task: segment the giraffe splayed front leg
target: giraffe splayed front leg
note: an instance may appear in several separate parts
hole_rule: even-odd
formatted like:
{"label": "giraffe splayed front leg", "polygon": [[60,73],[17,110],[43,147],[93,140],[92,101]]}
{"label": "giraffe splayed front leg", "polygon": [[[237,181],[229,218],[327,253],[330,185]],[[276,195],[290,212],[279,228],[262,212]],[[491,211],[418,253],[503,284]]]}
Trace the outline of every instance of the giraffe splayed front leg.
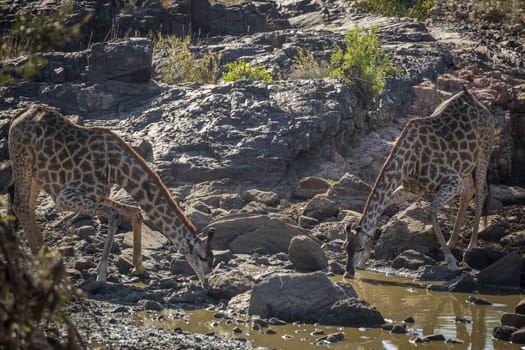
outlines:
{"label": "giraffe splayed front leg", "polygon": [[71,211],[92,216],[102,216],[108,220],[108,232],[106,237],[102,254],[97,269],[97,282],[106,283],[106,278],[108,259],[114,237],[121,220],[121,216],[118,210],[113,207],[96,203],[85,195],[74,183],[70,185],[65,185],[56,197],[56,209],[59,211]]}

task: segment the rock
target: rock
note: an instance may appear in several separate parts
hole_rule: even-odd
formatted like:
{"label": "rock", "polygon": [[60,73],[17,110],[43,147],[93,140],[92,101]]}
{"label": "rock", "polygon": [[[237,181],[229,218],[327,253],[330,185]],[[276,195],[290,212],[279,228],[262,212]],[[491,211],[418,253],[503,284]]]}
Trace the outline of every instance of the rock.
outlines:
{"label": "rock", "polygon": [[[461,270],[455,271],[450,271],[446,265],[437,265],[431,266],[425,265],[427,266],[422,266],[417,270],[414,275],[417,280],[424,281],[443,281],[443,280],[447,281],[455,277],[459,274],[461,274]],[[448,285],[446,288],[448,289]]]}
{"label": "rock", "polygon": [[247,314],[249,308],[251,295],[251,291],[247,291],[247,292],[242,293],[234,296],[229,300],[227,305],[229,309],[240,314]]}
{"label": "rock", "polygon": [[[508,233],[508,231],[510,228],[508,221],[504,218],[498,215],[490,218],[487,226],[482,226],[482,229],[478,233],[478,238],[482,239],[486,241],[497,242]],[[479,249],[478,247],[474,249]]]}
{"label": "rock", "polygon": [[115,264],[120,274],[128,274],[133,268],[134,267],[132,263],[128,258],[123,256],[119,256]]}
{"label": "rock", "polygon": [[252,289],[256,281],[248,274],[235,270],[228,271],[220,270],[215,270],[207,275],[208,279],[208,292],[211,297],[218,299],[230,299],[235,296]]}
{"label": "rock", "polygon": [[476,282],[472,276],[471,274],[466,273],[462,273],[462,274],[450,283],[449,284],[449,291],[453,292],[464,293],[470,293],[475,291],[478,287]]}
{"label": "rock", "polygon": [[415,323],[415,319],[411,316],[407,318],[402,322],[407,323]]}
{"label": "rock", "polygon": [[524,297],[516,306],[515,311],[517,314],[521,314],[525,315],[525,299]]}
{"label": "rock", "polygon": [[440,334],[434,334],[425,336],[424,337],[425,340],[430,342],[433,341],[445,341],[446,339],[444,335]]}
{"label": "rock", "polygon": [[287,324],[286,322],[275,317],[272,317],[268,319],[268,324],[271,325],[278,326],[282,326]]}
{"label": "rock", "polygon": [[435,85],[428,79],[424,79],[421,83],[415,86],[413,86],[412,90],[413,94],[412,103],[408,110],[408,113],[419,116],[429,116],[441,102],[441,97]]}
{"label": "rock", "polygon": [[235,254],[248,254],[252,252],[256,249],[261,249],[268,254],[272,254],[280,252],[287,252],[291,240],[294,236],[308,232],[296,225],[289,218],[279,215],[243,214],[243,213],[233,215],[226,216],[212,223],[216,230],[212,243],[212,249],[224,250],[228,249]]}
{"label": "rock", "polygon": [[525,243],[525,230],[521,230],[523,231],[514,232],[509,234],[505,236],[501,239],[501,243],[507,245],[507,246],[518,247],[522,247]]}
{"label": "rock", "polygon": [[525,344],[525,328],[522,328],[512,333],[511,337],[510,335],[510,340],[512,343],[519,344]]}
{"label": "rock", "polygon": [[[161,232],[151,229],[146,223],[142,227],[142,250],[159,250],[165,247],[168,243],[168,239]],[[129,247],[133,247],[133,232],[127,232],[124,237],[123,244]]]}
{"label": "rock", "polygon": [[394,325],[390,331],[391,334],[404,334],[408,333],[408,331],[406,327],[406,325],[402,324],[396,324],[398,325]]}
{"label": "rock", "polygon": [[316,225],[320,222],[319,220],[308,216],[302,215],[301,215],[298,220],[298,225],[303,228],[308,228],[312,227]]}
{"label": "rock", "polygon": [[140,307],[141,305],[143,309],[149,311],[161,311],[165,308],[157,301],[151,300],[140,300],[139,303]]}
{"label": "rock", "polygon": [[191,266],[189,264],[186,259],[179,255],[173,258],[170,263],[170,272],[174,275],[191,276],[195,275],[195,273]]}
{"label": "rock", "polygon": [[374,254],[375,258],[380,259],[390,260],[394,258],[402,252],[409,249],[417,251],[424,254],[428,254],[437,251],[440,247],[432,228],[431,224],[427,219],[427,215],[424,208],[419,207],[417,203],[413,203],[406,209],[401,211],[392,217],[382,228],[383,232],[376,244],[374,248]]}
{"label": "rock", "polygon": [[87,226],[82,226],[77,229],[77,234],[80,239],[86,240],[90,240],[96,235],[96,231],[94,227],[89,225],[85,225]]}
{"label": "rock", "polygon": [[74,266],[75,269],[79,271],[83,271],[87,270],[96,266],[93,262],[94,261],[90,261],[85,258],[79,258],[79,259],[75,261]]}
{"label": "rock", "polygon": [[280,200],[279,196],[275,192],[263,191],[255,189],[252,189],[247,191],[242,194],[241,198],[247,202],[254,201],[262,203],[268,206],[276,206],[279,204]]}
{"label": "rock", "polygon": [[520,255],[516,252],[511,252],[491,265],[480,271],[477,277],[480,284],[493,285],[498,287],[519,288],[521,276],[522,260]]}
{"label": "rock", "polygon": [[338,205],[333,201],[328,198],[326,194],[321,194],[313,197],[308,203],[303,212],[305,216],[312,217],[316,219],[321,220],[331,217],[336,217],[339,211]]}
{"label": "rock", "polygon": [[79,286],[79,288],[88,293],[93,294],[97,293],[99,291],[104,287],[104,283],[98,281],[94,278],[90,278],[82,282]]}
{"label": "rock", "polygon": [[391,265],[392,267],[397,269],[401,268],[405,268],[413,270],[419,269],[418,268],[423,265],[433,265],[436,263],[435,260],[420,252],[410,249],[403,252],[394,258]]}
{"label": "rock", "polygon": [[356,176],[348,173],[346,173],[343,177],[330,188],[327,193],[328,198],[336,203],[341,208],[347,210],[351,210],[359,212],[362,212],[370,191],[372,189],[366,183]]}
{"label": "rock", "polygon": [[337,284],[330,281],[326,275],[320,272],[304,274],[281,274],[273,275],[255,285],[253,289],[250,301],[249,314],[254,315],[258,315],[263,318],[276,317],[285,321],[290,322],[301,321],[309,323],[314,323],[319,321],[326,317],[330,312],[332,306],[336,301],[358,296],[350,285]]}
{"label": "rock", "polygon": [[231,260],[235,258],[235,256],[228,250],[215,250],[213,251],[214,257],[214,264],[216,265],[222,262],[224,263],[228,263]]}
{"label": "rock", "polygon": [[307,177],[300,180],[297,186],[294,191],[294,196],[299,199],[310,199],[316,195],[325,193],[331,187],[328,181],[322,178],[316,177]]}
{"label": "rock", "polygon": [[379,327],[384,324],[385,320],[381,314],[376,308],[371,306],[365,301],[354,298],[348,298],[346,299],[340,300],[334,303],[330,309],[330,313],[326,317],[319,322],[321,323],[331,325],[339,325],[349,327]]}
{"label": "rock", "polygon": [[321,247],[319,242],[311,237],[304,235],[299,235],[292,238],[288,250],[288,256],[297,271],[302,272],[310,272],[327,268],[328,262]]}
{"label": "rock", "polygon": [[449,287],[447,285],[439,284],[431,284],[427,285],[426,289],[430,291],[441,292],[447,292],[449,291]]}
{"label": "rock", "polygon": [[208,225],[212,217],[209,213],[206,213],[193,207],[191,207],[187,209],[185,213],[188,218],[200,233],[201,230]]}
{"label": "rock", "polygon": [[91,46],[90,54],[88,60],[89,64],[88,73],[88,81],[93,83],[102,82],[109,80],[118,80],[126,82],[141,83],[148,82],[151,78],[152,52],[152,43],[150,40],[141,38],[131,38],[129,39],[110,42],[96,43]]}
{"label": "rock", "polygon": [[326,336],[321,337],[316,340],[316,342],[321,343],[326,343],[333,344],[341,341],[344,340],[344,334],[342,333],[334,333]]}
{"label": "rock", "polygon": [[506,255],[506,253],[488,248],[477,247],[465,252],[464,257],[464,262],[473,268],[479,270],[483,269],[494,263]]}
{"label": "rock", "polygon": [[510,341],[511,337],[512,334],[517,331],[517,328],[503,325],[504,326],[496,326],[494,329],[493,334],[494,338],[505,341]]}
{"label": "rock", "polygon": [[520,328],[525,327],[525,315],[509,313],[507,313],[502,316],[501,321],[502,325],[511,326],[511,327]]}
{"label": "rock", "polygon": [[469,296],[466,301],[469,303],[477,305],[492,305],[492,303],[484,299],[478,298],[473,296]]}
{"label": "rock", "polygon": [[464,341],[460,339],[454,338],[449,338],[444,341],[448,344],[464,344]]}

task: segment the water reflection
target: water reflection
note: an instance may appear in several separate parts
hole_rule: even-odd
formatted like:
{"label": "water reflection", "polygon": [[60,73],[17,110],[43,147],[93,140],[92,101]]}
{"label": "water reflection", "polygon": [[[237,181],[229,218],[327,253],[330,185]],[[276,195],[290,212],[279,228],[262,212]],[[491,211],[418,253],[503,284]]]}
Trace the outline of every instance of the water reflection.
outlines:
{"label": "water reflection", "polygon": [[[441,292],[429,292],[420,284],[401,278],[389,277],[376,273],[359,271],[354,280],[343,280],[353,285],[359,296],[378,308],[384,317],[395,323],[400,323],[411,315],[416,322],[408,325],[410,332],[420,335],[443,334],[447,339],[455,338],[463,342],[462,344],[445,344],[441,341],[423,344],[425,350],[444,349],[494,349],[498,350],[521,349],[518,345],[491,339],[493,328],[499,325],[501,317],[505,312],[514,312],[514,307],[524,295],[475,295],[494,304],[490,306],[470,304],[466,302],[469,294]],[[402,334],[391,334],[380,329],[365,329],[334,327],[302,324],[298,325],[272,326],[255,331],[247,319],[232,318],[216,319],[213,312],[205,310],[186,311],[176,310],[168,310],[158,314],[147,313],[139,316],[138,322],[148,325],[169,329],[181,328],[185,331],[204,333],[212,333],[223,336],[249,339],[254,346],[282,349],[318,350],[325,348],[331,350],[353,349],[362,350],[384,349],[388,350],[413,348],[417,345],[408,342],[412,335]],[[320,332],[325,335],[339,332],[343,333],[345,338],[342,342],[331,345],[319,345],[315,341],[322,336]],[[334,277],[335,281],[343,281],[342,277]]]}

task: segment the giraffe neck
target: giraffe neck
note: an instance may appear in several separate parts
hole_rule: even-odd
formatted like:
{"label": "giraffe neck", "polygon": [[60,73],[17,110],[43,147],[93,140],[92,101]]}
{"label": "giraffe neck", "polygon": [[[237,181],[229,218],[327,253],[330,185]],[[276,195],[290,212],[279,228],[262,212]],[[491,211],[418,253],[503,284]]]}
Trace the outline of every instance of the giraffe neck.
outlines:
{"label": "giraffe neck", "polygon": [[123,187],[134,199],[140,206],[146,214],[161,231],[177,248],[180,253],[185,254],[191,250],[191,246],[196,237],[196,229],[184,214],[159,177],[135,151],[129,146],[117,135],[111,132],[118,142],[120,147],[123,151],[120,156],[120,161],[112,164],[113,168],[110,174],[112,182],[116,183]]}
{"label": "giraffe neck", "polygon": [[402,131],[400,136],[394,145],[388,157],[380,171],[377,177],[373,187],[369,194],[360,220],[358,225],[365,234],[371,237],[374,234],[379,217],[381,216],[393,193],[398,187],[402,185],[402,181],[410,170],[409,161],[401,158],[409,151],[408,142],[405,137],[407,131],[414,122],[409,120]]}

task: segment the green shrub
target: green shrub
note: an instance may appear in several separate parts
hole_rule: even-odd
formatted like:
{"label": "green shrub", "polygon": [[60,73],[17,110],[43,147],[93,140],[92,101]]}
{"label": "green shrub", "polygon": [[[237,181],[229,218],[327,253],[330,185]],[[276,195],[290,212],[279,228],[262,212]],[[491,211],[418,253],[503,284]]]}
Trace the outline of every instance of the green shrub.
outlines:
{"label": "green shrub", "polygon": [[36,74],[41,66],[46,64],[46,60],[42,57],[42,53],[63,47],[67,41],[77,37],[80,33],[81,26],[89,20],[91,16],[87,16],[79,23],[70,25],[66,24],[66,18],[71,14],[73,7],[73,2],[65,2],[59,9],[49,14],[36,15],[28,14],[17,14],[15,23],[9,32],[2,37],[0,48],[0,61],[26,55],[28,58],[26,63],[19,67],[15,68],[6,65],[0,68],[0,86],[5,85],[11,85],[16,83],[18,76],[26,79]]}
{"label": "green shrub", "polygon": [[305,49],[299,48],[297,54],[292,61],[292,71],[290,75],[291,79],[310,79],[321,78],[329,76],[329,72],[330,70],[328,64],[324,64],[316,60],[313,54],[310,49]]}
{"label": "green shrub", "polygon": [[197,58],[190,50],[191,37],[188,35],[183,38],[175,36],[164,37],[160,36],[155,42],[155,50],[159,50],[164,49],[168,51],[167,65],[162,77],[162,81],[168,84],[172,84],[184,82],[216,83],[219,76],[219,70],[221,54],[216,55],[211,53],[206,54],[201,58]]}
{"label": "green shrub", "polygon": [[330,63],[330,76],[340,79],[357,87],[366,103],[370,101],[384,90],[387,75],[398,72],[389,61],[389,56],[380,49],[380,41],[376,33],[378,27],[373,27],[368,30],[357,28],[348,31],[345,35],[345,48],[340,48],[331,56]]}
{"label": "green shrub", "polygon": [[428,18],[431,9],[434,4],[434,0],[361,0],[355,2],[354,6],[359,7],[369,12],[394,17],[410,17],[422,20]]}
{"label": "green shrub", "polygon": [[227,71],[223,72],[222,73],[223,80],[226,82],[230,82],[240,80],[242,79],[264,81],[262,82],[268,83],[272,81],[272,74],[265,69],[264,67],[260,67],[256,65],[250,66],[246,62],[242,61],[237,61],[235,62],[231,62],[226,64]]}

